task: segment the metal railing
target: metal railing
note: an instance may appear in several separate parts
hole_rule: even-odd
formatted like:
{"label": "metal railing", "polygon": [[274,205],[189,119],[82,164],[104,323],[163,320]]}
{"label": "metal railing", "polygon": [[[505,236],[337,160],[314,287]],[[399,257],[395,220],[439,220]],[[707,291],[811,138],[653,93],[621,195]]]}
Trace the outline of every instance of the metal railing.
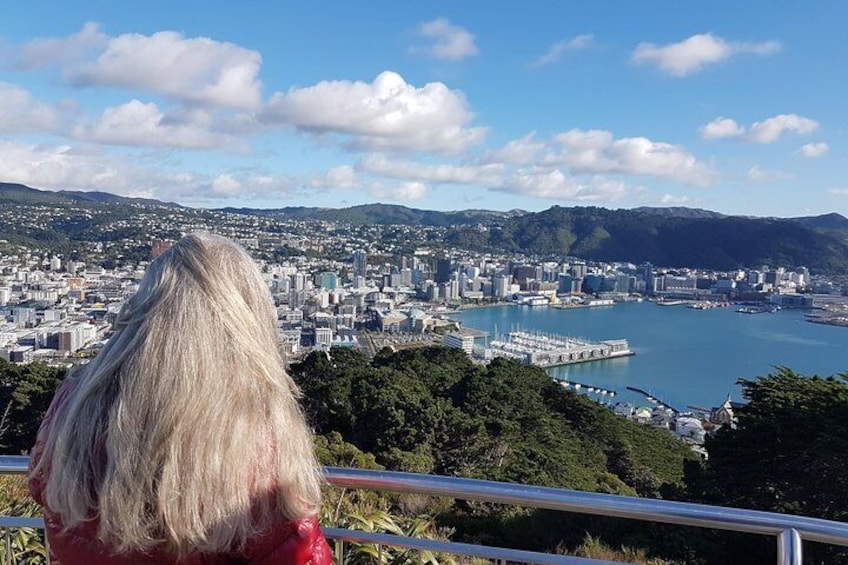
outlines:
{"label": "metal railing", "polygon": [[[763,535],[777,538],[777,565],[802,565],[803,541],[809,541],[848,547],[848,523],[784,514],[661,500],[460,478],[417,474],[330,467],[325,469],[327,482],[337,487],[427,495],[587,514]],[[415,550],[421,563],[423,551],[484,558],[497,561],[564,565],[611,564],[615,562],[518,550],[333,528],[325,528],[325,536],[335,542],[336,557],[341,557],[344,542],[374,544],[379,548],[386,546]],[[0,456],[0,473],[26,473],[28,457]],[[19,527],[21,518],[0,517],[0,528]]]}

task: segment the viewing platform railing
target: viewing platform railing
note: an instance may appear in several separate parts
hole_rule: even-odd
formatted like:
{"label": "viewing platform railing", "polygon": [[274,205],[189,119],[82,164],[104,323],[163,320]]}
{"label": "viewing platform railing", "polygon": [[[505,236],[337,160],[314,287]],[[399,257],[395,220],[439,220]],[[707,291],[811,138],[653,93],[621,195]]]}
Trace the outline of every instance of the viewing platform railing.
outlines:
{"label": "viewing platform railing", "polygon": [[[770,536],[777,540],[777,565],[802,565],[803,541],[848,546],[848,524],[814,518],[750,510],[614,495],[452,477],[330,467],[325,469],[327,481],[335,487],[427,495],[577,513],[724,530]],[[375,544],[380,552],[383,547],[405,548],[416,551],[418,563],[423,563],[424,551],[493,560],[500,563],[510,562],[567,565],[613,564],[618,562],[461,543],[334,528],[324,528],[325,535],[334,545],[334,551],[339,565],[345,542]],[[5,544],[10,545],[10,530],[23,527],[44,528],[42,519],[0,516],[0,530],[5,530]],[[0,473],[26,473],[29,458],[21,456],[0,456]]]}

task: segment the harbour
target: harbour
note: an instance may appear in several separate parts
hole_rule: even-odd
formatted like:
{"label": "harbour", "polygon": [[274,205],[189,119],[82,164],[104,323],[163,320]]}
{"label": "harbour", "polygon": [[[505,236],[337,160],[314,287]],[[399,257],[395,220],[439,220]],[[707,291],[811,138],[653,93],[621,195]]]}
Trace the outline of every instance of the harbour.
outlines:
{"label": "harbour", "polygon": [[478,308],[454,315],[462,324],[497,334],[497,328],[515,328],[554,334],[578,335],[587,340],[597,343],[614,336],[626,339],[635,356],[601,358],[592,362],[552,366],[545,369],[554,379],[585,383],[620,392],[617,399],[643,404],[645,396],[626,389],[628,385],[652,392],[652,396],[677,407],[692,405],[713,406],[730,394],[734,401],[743,401],[738,378],[750,379],[773,372],[776,366],[786,366],[802,374],[828,376],[848,370],[848,349],[844,327],[807,323],[803,310],[784,309],[769,316],[741,316],[732,308],[695,309],[659,307],[653,303],[646,301],[618,304],[612,307],[564,309],[542,307]]}

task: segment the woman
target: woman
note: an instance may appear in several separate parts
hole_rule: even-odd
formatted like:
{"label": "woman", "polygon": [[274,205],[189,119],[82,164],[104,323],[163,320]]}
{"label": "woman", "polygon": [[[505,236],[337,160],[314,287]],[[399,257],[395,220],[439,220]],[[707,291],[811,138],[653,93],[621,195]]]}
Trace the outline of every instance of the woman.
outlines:
{"label": "woman", "polygon": [[136,294],[128,300],[116,318],[113,335],[99,355],[68,378],[57,393],[41,427],[31,458],[30,491],[43,506],[51,553],[63,564],[179,563],[330,564],[330,551],[315,519],[320,503],[320,474],[313,453],[312,438],[297,401],[299,390],[284,370],[277,343],[276,313],[265,282],[247,252],[227,239],[208,234],[186,236],[152,263]]}

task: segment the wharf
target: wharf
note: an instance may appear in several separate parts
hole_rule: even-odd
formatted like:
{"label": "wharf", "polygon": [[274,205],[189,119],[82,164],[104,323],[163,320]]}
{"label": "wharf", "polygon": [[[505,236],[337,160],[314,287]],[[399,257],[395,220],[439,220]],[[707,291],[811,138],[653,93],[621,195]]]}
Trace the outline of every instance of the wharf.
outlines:
{"label": "wharf", "polygon": [[496,357],[508,357],[529,365],[533,365],[545,368],[633,355],[626,340],[608,340],[595,343],[584,339],[536,332],[514,331],[508,334],[506,338],[493,340],[487,347],[475,347],[475,354],[487,360]]}

